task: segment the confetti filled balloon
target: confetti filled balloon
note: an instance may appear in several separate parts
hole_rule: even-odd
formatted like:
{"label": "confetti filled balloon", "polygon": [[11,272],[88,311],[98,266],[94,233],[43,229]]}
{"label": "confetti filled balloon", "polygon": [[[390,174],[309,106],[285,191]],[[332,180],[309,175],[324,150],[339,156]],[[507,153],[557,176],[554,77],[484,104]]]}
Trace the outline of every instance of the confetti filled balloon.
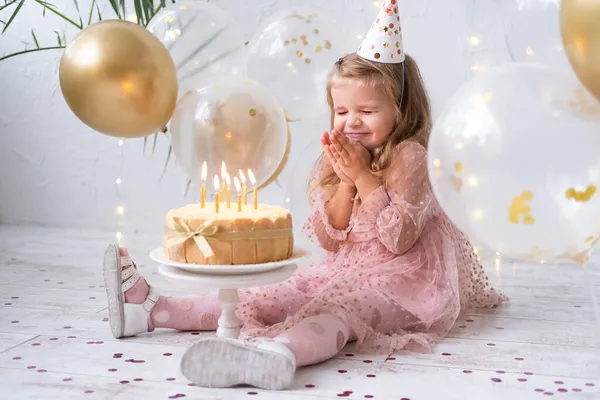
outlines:
{"label": "confetti filled balloon", "polygon": [[305,8],[285,9],[272,16],[259,28],[248,44],[248,74],[250,78],[268,87],[275,95],[281,104],[290,120],[298,120],[316,117],[328,112],[326,97],[326,83],[327,77],[335,61],[345,54],[356,50],[356,41],[348,39],[333,17],[321,11]]}
{"label": "confetti filled balloon", "polygon": [[247,178],[247,169],[251,170],[256,179],[256,186],[260,187],[270,180],[277,171],[286,156],[288,136],[288,127],[282,108],[271,93],[264,87],[255,83],[232,82],[205,87],[185,94],[178,103],[171,122],[171,140],[174,154],[178,163],[195,183],[200,182],[201,165],[206,160],[208,168],[208,178],[220,173],[223,161],[232,180],[241,169]]}
{"label": "confetti filled balloon", "polygon": [[600,185],[600,106],[572,75],[565,75],[540,64],[518,63],[498,68],[466,84],[454,97],[434,125],[429,145],[429,172],[435,195],[448,215],[473,241],[506,257],[539,261],[566,257],[582,262],[600,234],[600,198],[597,189]]}
{"label": "confetti filled balloon", "polygon": [[194,90],[203,86],[208,83],[212,83],[215,77],[221,78],[226,77],[245,79],[246,69],[246,54],[245,43],[242,32],[233,18],[220,8],[204,1],[185,1],[172,4],[163,9],[149,22],[148,29],[159,38],[169,51],[176,65],[179,80],[180,96],[188,90]]}
{"label": "confetti filled balloon", "polygon": [[535,62],[549,65],[566,70],[570,69],[561,38],[559,25],[559,2],[551,0],[515,0],[509,9],[505,39],[512,60],[518,62]]}

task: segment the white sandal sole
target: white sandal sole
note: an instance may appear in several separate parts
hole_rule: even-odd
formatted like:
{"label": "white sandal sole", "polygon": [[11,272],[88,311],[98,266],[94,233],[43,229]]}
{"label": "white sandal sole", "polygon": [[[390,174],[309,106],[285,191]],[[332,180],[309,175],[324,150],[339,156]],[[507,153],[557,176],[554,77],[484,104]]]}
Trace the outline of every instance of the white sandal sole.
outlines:
{"label": "white sandal sole", "polygon": [[104,279],[108,302],[109,320],[112,333],[115,338],[122,338],[124,335],[124,295],[122,291],[122,281],[121,272],[120,253],[117,245],[112,244],[107,247],[104,255],[103,270]]}
{"label": "white sandal sole", "polygon": [[200,387],[211,388],[223,388],[241,385],[246,385],[269,390],[280,390],[289,388],[294,379],[295,367],[294,361],[280,353],[248,347],[234,339],[208,338],[200,341],[189,348],[184,355],[181,362],[181,371],[186,378]]}

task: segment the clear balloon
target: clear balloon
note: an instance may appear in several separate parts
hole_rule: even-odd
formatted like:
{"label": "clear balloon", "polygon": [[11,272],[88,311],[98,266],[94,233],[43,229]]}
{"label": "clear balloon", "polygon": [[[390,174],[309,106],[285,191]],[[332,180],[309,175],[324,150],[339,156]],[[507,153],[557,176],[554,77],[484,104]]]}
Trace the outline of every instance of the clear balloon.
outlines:
{"label": "clear balloon", "polygon": [[183,95],[186,91],[198,89],[208,83],[212,84],[215,78],[234,77],[245,79],[247,58],[243,35],[236,22],[227,12],[218,7],[204,1],[190,0],[170,5],[159,12],[150,22],[147,27],[168,49],[176,65],[179,82],[179,95]]}
{"label": "clear balloon", "polygon": [[295,8],[284,10],[272,16],[259,28],[248,44],[248,77],[268,87],[278,99],[290,120],[301,120],[319,116],[328,112],[326,97],[326,85],[327,77],[335,61],[348,52],[356,51],[356,41],[348,40],[333,17],[321,11],[308,8]]}
{"label": "clear balloon", "polygon": [[572,75],[561,73],[543,65],[524,63],[516,63],[492,70],[468,83],[458,92],[435,123],[430,140],[428,166],[434,192],[445,212],[473,241],[506,257],[537,261],[568,258],[581,262],[586,260],[587,252],[595,243],[600,234],[600,197],[596,191],[600,181],[600,106]]}
{"label": "clear balloon", "polygon": [[507,19],[506,44],[512,60],[518,62],[533,62],[545,64],[567,70],[569,69],[568,61],[563,46],[560,33],[559,12],[560,0],[514,0],[515,2]]}
{"label": "clear balloon", "polygon": [[[247,169],[251,170],[256,179],[256,186],[261,187],[273,177],[286,155],[288,136],[287,122],[282,109],[274,97],[266,88],[254,83],[229,82],[205,87],[185,94],[178,103],[171,121],[171,143],[176,160],[193,182],[200,183],[201,164],[206,161],[208,166],[207,189],[212,188],[212,177],[216,175],[221,176],[221,167],[223,161],[232,180],[241,169],[248,180]],[[251,182],[247,180],[248,186],[251,187]]]}

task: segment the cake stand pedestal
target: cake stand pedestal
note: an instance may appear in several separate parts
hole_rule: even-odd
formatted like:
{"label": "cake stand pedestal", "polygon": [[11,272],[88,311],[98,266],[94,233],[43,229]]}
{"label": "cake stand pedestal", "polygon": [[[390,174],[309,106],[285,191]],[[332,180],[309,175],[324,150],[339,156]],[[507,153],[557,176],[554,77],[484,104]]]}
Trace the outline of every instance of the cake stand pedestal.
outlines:
{"label": "cake stand pedestal", "polygon": [[[240,273],[239,270],[248,270],[247,266],[233,266],[229,265],[217,266],[202,266],[173,262],[165,258],[162,254],[162,249],[158,248],[150,253],[150,258],[160,263],[159,272],[163,276],[174,279],[190,280],[197,284],[200,290],[209,291],[219,288],[218,299],[221,309],[221,316],[218,320],[217,336],[225,338],[238,338],[240,334],[240,322],[235,313],[239,300],[238,289],[272,284],[284,281],[290,278],[297,269],[297,262],[309,255],[304,250],[296,251],[291,259],[275,263],[258,264],[254,266],[255,273]],[[202,270],[212,271],[212,273],[206,273]]]}

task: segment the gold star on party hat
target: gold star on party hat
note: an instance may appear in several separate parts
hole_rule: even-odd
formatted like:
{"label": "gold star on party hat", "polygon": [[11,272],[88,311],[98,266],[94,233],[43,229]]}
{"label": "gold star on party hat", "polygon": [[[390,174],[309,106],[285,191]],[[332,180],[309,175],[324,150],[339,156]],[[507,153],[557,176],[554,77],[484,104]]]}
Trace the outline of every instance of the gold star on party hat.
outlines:
{"label": "gold star on party hat", "polygon": [[405,59],[400,22],[397,0],[385,0],[383,6],[360,47],[356,53],[363,58],[373,61],[384,63],[402,63]]}

